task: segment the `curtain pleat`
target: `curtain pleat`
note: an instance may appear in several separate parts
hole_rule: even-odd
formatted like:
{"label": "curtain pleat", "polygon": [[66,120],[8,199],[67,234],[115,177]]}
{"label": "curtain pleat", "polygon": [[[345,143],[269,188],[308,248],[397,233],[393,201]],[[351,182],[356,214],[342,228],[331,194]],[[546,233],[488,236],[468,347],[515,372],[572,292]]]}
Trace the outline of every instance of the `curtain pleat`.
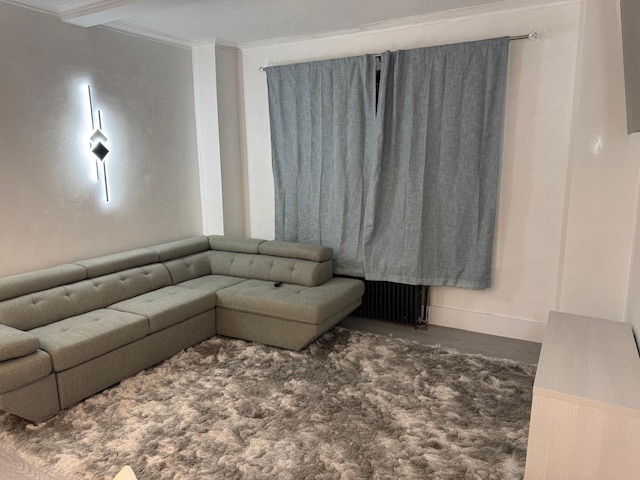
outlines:
{"label": "curtain pleat", "polygon": [[489,288],[491,281],[491,266],[504,112],[509,39],[505,38],[386,53],[382,54],[379,90],[376,106],[375,59],[372,55],[267,68],[275,193],[277,239],[328,245],[334,249],[335,272],[380,280],[420,285],[448,285],[474,289]]}
{"label": "curtain pleat", "polygon": [[448,285],[474,289],[488,288],[491,281],[491,267],[502,136],[509,39],[505,38],[393,52],[384,55],[380,89],[377,122],[379,139],[371,200],[367,203],[365,214],[367,228],[364,238],[365,275],[368,279],[427,285]]}
{"label": "curtain pleat", "polygon": [[367,172],[365,161],[374,149],[375,111],[375,56],[368,55],[355,57],[267,68],[267,78],[271,127],[273,170],[275,185],[275,236],[280,240],[322,244],[333,248],[336,273],[363,276],[362,229]]}

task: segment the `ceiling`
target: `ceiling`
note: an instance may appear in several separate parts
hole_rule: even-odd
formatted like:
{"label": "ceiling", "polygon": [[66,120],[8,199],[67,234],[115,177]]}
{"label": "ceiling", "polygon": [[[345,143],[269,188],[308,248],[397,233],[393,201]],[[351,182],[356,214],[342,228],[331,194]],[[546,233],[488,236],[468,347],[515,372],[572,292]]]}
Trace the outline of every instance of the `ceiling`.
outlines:
{"label": "ceiling", "polygon": [[325,32],[364,30],[396,20],[464,9],[474,9],[494,6],[551,3],[557,0],[309,0],[3,0],[10,3],[57,15],[62,21],[85,27],[101,25],[119,30],[186,46],[207,42],[215,38],[217,43],[238,45],[284,37],[319,35]]}

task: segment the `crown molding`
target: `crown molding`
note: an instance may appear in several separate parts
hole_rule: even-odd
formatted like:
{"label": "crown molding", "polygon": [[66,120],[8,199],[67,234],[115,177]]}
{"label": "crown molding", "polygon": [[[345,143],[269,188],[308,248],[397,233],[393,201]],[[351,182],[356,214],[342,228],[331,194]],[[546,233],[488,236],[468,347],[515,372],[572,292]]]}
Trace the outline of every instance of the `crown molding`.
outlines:
{"label": "crown molding", "polygon": [[32,9],[43,13],[56,14],[63,20],[67,17],[76,16],[94,12],[100,10],[126,5],[133,3],[134,0],[2,0],[8,3]]}
{"label": "crown molding", "polygon": [[[218,48],[219,47],[232,50],[239,51],[239,49],[238,44],[219,37],[215,37],[215,44]],[[196,45],[200,42],[200,40],[192,42]]]}
{"label": "crown molding", "polygon": [[142,27],[123,21],[116,21],[108,24],[99,26],[101,28],[157,42],[176,47],[191,49],[195,43],[190,40],[175,36],[169,35],[165,33]]}
{"label": "crown molding", "polygon": [[[5,0],[9,3],[45,13],[57,15],[63,22],[84,27],[97,26],[118,21],[140,12],[154,8],[161,0]],[[168,4],[171,0],[163,0],[163,3]]]}
{"label": "crown molding", "polygon": [[[1,0],[8,3],[27,8],[39,12],[58,16],[63,21],[67,21],[77,17],[87,15],[107,9],[121,7],[133,4],[134,0],[63,0],[59,1],[43,0]],[[238,44],[218,37],[197,40],[193,41],[136,25],[123,20],[119,20],[102,25],[96,25],[96,27],[136,37],[145,39],[180,48],[191,49],[198,46],[211,45],[238,50]]]}
{"label": "crown molding", "polygon": [[135,3],[135,0],[68,0],[60,5],[60,16],[62,20],[66,22],[77,18],[82,17],[96,13],[110,10],[116,8],[123,7]]}
{"label": "crown molding", "polygon": [[[360,34],[364,35],[387,30],[395,30],[403,28],[439,23],[471,17],[485,16],[508,12],[553,7],[570,4],[583,3],[588,0],[504,0],[482,5],[454,9],[373,23],[348,29],[335,30],[307,35],[288,36],[242,43],[238,44],[238,48],[242,51],[248,51],[281,45],[311,41],[319,39]],[[530,32],[509,32],[504,35],[526,34]]]}
{"label": "crown molding", "polygon": [[42,13],[51,14],[59,16],[60,12],[59,8],[55,5],[53,3],[41,0],[2,0],[6,3],[12,4],[18,6],[23,7]]}
{"label": "crown molding", "polygon": [[191,40],[180,37],[169,35],[165,33],[142,27],[122,21],[117,21],[98,27],[125,34],[154,41],[172,46],[189,49],[206,46],[214,46],[239,51],[238,44],[218,37],[213,37],[191,41]]}

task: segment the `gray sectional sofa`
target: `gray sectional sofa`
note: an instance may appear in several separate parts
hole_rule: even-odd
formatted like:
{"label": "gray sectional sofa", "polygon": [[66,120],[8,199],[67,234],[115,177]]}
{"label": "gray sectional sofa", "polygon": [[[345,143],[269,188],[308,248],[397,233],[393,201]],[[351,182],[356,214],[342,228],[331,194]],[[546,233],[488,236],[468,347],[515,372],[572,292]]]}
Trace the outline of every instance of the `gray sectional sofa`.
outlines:
{"label": "gray sectional sofa", "polygon": [[216,334],[253,341],[287,349],[299,350],[328,330],[360,305],[365,286],[358,280],[332,277],[332,249],[320,246],[219,236],[200,236],[146,248],[137,249],[33,272],[0,278],[0,409],[35,422],[43,421],[65,408]]}

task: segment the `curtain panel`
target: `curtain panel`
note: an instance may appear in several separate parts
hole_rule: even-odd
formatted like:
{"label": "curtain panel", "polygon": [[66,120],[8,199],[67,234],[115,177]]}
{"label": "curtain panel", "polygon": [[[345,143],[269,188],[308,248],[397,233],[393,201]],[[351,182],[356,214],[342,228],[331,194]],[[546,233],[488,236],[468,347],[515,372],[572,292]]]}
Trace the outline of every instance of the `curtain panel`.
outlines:
{"label": "curtain panel", "polygon": [[509,39],[505,38],[383,53],[376,100],[375,59],[372,55],[267,69],[276,201],[276,239],[326,244],[334,249],[336,273],[363,276],[368,279],[422,285],[447,285],[475,289],[490,287],[491,268],[504,112]]}
{"label": "curtain panel", "polygon": [[364,238],[365,271],[369,279],[421,285],[447,285],[481,290],[490,286],[493,243],[503,125],[509,38],[505,38],[393,52],[383,55],[378,104],[376,165],[373,170],[371,197],[367,203]]}
{"label": "curtain panel", "polygon": [[375,146],[375,88],[376,66],[375,55],[362,56],[266,68],[271,128],[272,160],[275,188],[275,239],[325,245],[333,248],[336,273],[364,277],[362,226],[369,173],[365,160],[372,157]]}

